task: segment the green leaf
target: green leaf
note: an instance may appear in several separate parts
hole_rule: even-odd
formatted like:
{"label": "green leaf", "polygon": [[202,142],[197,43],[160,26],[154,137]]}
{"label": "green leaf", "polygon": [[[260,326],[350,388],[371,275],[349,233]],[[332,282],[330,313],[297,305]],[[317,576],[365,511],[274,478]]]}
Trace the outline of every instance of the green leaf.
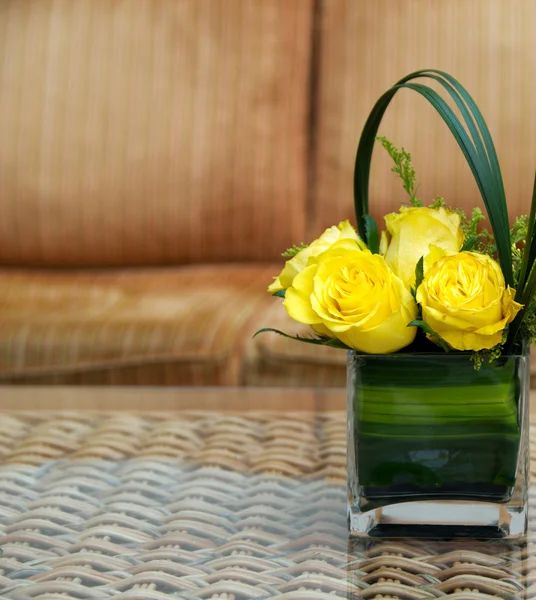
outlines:
{"label": "green leaf", "polygon": [[[427,72],[436,74],[451,83],[470,110],[479,129],[488,155],[492,173],[495,177],[498,185],[500,195],[504,201],[504,208],[506,208],[506,203],[504,187],[502,176],[498,159],[491,134],[483,117],[477,105],[467,91],[454,77],[443,71],[431,69]],[[478,138],[478,132],[475,137]],[[507,210],[505,214],[507,217]]]}
{"label": "green leaf", "polygon": [[513,286],[513,275],[510,246],[508,217],[505,200],[504,202],[504,211],[497,195],[492,188],[494,181],[490,176],[488,159],[478,155],[467,134],[451,109],[433,90],[419,84],[406,84],[408,88],[413,89],[428,99],[444,119],[461,148],[473,173],[486,207],[497,245],[498,257],[506,280]]}
{"label": "green leaf", "polygon": [[379,237],[378,228],[376,223],[374,219],[371,215],[366,215],[365,218],[366,225],[367,241],[367,245],[370,251],[374,254],[379,254]]}
{"label": "green leaf", "polygon": [[306,343],[325,346],[347,350],[352,350],[338,339],[319,336],[317,337],[312,337],[292,336],[274,328],[262,328],[254,334],[253,338],[261,333],[272,332],[287,338]]}
{"label": "green leaf", "polygon": [[[496,243],[498,257],[507,285],[513,285],[513,273],[510,243],[508,214],[501,172],[491,136],[484,120],[476,104],[466,90],[451,76],[441,71],[428,69],[412,73],[401,80],[381,96],[374,106],[364,126],[357,149],[354,174],[354,198],[356,214],[360,234],[365,240],[365,215],[369,213],[368,200],[368,190],[371,162],[374,143],[380,123],[387,108],[394,96],[401,89],[409,89],[418,93],[430,102],[448,126],[464,155],[474,177],[484,202]],[[427,86],[408,82],[419,77],[431,78],[440,83],[457,105],[468,129],[469,135],[451,108],[436,91]]]}
{"label": "green leaf", "polygon": [[286,290],[280,290],[273,293],[272,296],[275,296],[285,298],[286,292]]}
{"label": "green leaf", "polygon": [[525,246],[523,254],[522,263],[516,296],[516,301],[520,300],[523,294],[523,290],[527,276],[531,269],[534,262],[536,251],[535,226],[536,216],[536,173],[535,175],[530,214],[528,224]]}
{"label": "green leaf", "polygon": [[460,252],[472,250],[477,242],[478,242],[478,236],[476,235],[472,235],[467,238],[464,243],[460,250]]}
{"label": "green leaf", "polygon": [[377,101],[365,123],[359,142],[356,156],[353,181],[355,210],[359,234],[362,239],[367,241],[365,226],[365,215],[369,213],[368,206],[368,191],[371,161],[374,144],[379,126],[383,116],[392,98],[398,90],[397,88],[391,88]]}
{"label": "green leaf", "polygon": [[424,256],[422,256],[419,260],[416,265],[415,274],[416,281],[414,290],[416,294],[418,289],[424,278]]}
{"label": "green leaf", "polygon": [[519,340],[517,338],[522,328],[522,325],[529,311],[529,306],[533,301],[536,290],[536,270],[535,266],[536,254],[536,173],[535,175],[530,214],[528,223],[527,236],[524,248],[518,285],[515,300],[525,306],[520,310],[516,317],[509,327],[508,344],[507,342],[506,352],[510,351]]}
{"label": "green leaf", "polygon": [[425,321],[419,320],[414,320],[408,324],[408,327],[413,326],[418,327],[424,331],[430,338],[434,342],[446,352],[450,352],[450,347]]}

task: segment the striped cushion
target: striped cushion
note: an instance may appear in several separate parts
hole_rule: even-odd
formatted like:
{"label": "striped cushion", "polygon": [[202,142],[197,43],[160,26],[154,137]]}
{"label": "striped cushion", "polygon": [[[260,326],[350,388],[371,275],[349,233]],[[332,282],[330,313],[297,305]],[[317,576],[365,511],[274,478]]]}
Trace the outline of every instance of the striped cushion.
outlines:
{"label": "striped cushion", "polygon": [[30,386],[43,385],[82,386],[197,386],[212,386],[235,385],[235,381],[229,377],[230,361],[226,359],[219,361],[182,361],[178,359],[164,362],[152,362],[124,365],[112,364],[105,366],[78,369],[71,371],[58,371],[38,373],[31,373],[7,376],[0,379],[1,384]]}
{"label": "striped cushion", "polygon": [[0,265],[86,266],[137,265],[268,260],[304,238],[307,160],[307,105],[312,0],[295,2],[236,0],[1,0],[0,9]]}
{"label": "striped cushion", "polygon": [[271,298],[266,292],[266,285],[278,270],[278,266],[257,264],[124,270],[64,270],[0,269],[0,314],[0,383],[21,383],[183,385],[238,385],[323,386],[344,385],[346,352],[302,344],[271,334],[262,334],[253,339],[253,333],[263,327],[275,327],[292,334],[308,334],[310,329],[290,320],[279,299]]}
{"label": "striped cushion", "polygon": [[279,300],[266,295],[266,284],[278,270],[276,265],[219,266],[100,271],[58,271],[10,269],[0,269],[0,383],[95,385],[225,385],[321,387],[345,386],[346,351],[304,344],[270,333],[252,338],[253,333],[263,327],[273,327],[293,335],[309,335],[310,329],[291,320]]}
{"label": "striped cushion", "polygon": [[238,384],[240,377],[240,351],[257,326],[257,319],[271,299],[266,293],[266,284],[278,267],[253,265],[249,266],[217,266],[111,271],[58,271],[0,270],[0,315],[0,379],[7,381],[50,381],[66,383],[168,383],[192,385]]}

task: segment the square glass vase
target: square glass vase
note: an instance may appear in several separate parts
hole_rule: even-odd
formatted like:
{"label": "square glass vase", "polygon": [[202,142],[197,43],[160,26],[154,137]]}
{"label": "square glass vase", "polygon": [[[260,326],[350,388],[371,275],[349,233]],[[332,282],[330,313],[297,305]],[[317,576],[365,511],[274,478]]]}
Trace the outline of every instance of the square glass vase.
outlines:
{"label": "square glass vase", "polygon": [[347,439],[348,527],[351,535],[362,537],[449,537],[518,538],[525,535],[527,527],[529,460],[529,349],[520,354],[503,356],[494,365],[486,364],[476,371],[468,354],[416,354],[364,355],[350,350],[347,365]]}

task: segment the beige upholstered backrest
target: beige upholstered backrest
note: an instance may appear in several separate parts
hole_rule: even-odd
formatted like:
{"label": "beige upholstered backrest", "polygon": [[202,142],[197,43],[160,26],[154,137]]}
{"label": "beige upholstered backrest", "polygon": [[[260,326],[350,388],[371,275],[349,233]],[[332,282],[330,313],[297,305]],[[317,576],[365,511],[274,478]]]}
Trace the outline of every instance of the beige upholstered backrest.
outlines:
{"label": "beige upholstered backrest", "polygon": [[[511,215],[527,212],[536,156],[536,2],[525,0],[133,0],[1,0],[0,5],[0,264],[98,266],[274,259],[286,246],[308,240],[339,219],[352,217],[352,175],[355,150],[360,130],[376,98],[401,76],[417,68],[438,67],[458,76],[477,100],[493,133],[502,166]],[[472,176],[450,132],[426,101],[411,92],[401,92],[389,109],[380,132],[412,152],[420,185],[418,194],[425,202],[440,193],[453,205],[469,208],[480,201]],[[405,197],[380,147],[374,161],[371,206],[377,217],[395,209]]]}
{"label": "beige upholstered backrest", "polygon": [[259,260],[278,256],[282,249],[304,238],[305,223],[307,130],[312,0],[285,1],[277,0],[1,0],[0,5],[0,264],[73,265],[125,265],[234,260]]}
{"label": "beige upholstered backrest", "polygon": [[[502,167],[511,218],[520,213],[528,213],[536,159],[536,1],[517,0],[328,0],[322,3],[320,30],[319,87],[314,175],[314,219],[309,223],[310,235],[353,213],[352,178],[356,146],[361,129],[374,103],[384,91],[407,73],[424,68],[438,68],[450,72],[466,86],[479,105],[493,135]],[[447,127],[429,104],[414,92],[401,91],[388,109],[380,130],[398,146],[403,145],[412,153],[420,186],[417,194],[426,202],[439,193],[452,205],[468,208],[481,203],[477,187],[463,156]],[[397,208],[406,197],[398,180],[390,171],[391,164],[383,149],[378,146],[372,170],[371,207],[378,218]]]}

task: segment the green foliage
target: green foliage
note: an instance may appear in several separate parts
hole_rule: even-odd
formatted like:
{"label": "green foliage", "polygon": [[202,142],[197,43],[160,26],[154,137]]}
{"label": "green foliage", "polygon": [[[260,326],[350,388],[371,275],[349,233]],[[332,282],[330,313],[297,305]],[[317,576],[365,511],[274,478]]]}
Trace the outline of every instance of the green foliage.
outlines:
{"label": "green foliage", "polygon": [[421,320],[412,320],[408,325],[408,327],[415,326],[420,328],[426,333],[428,338],[438,346],[442,348],[445,352],[449,352],[451,348],[441,337],[438,333],[433,330],[425,321]]}
{"label": "green foliage", "polygon": [[416,265],[415,274],[416,281],[415,282],[415,294],[418,289],[424,278],[424,258],[422,255]]}
{"label": "green foliage", "polygon": [[485,218],[485,216],[480,208],[476,207],[472,211],[470,220],[467,216],[464,210],[460,208],[453,209],[447,205],[443,197],[437,195],[433,202],[429,207],[435,209],[444,208],[459,215],[460,219],[460,226],[464,235],[464,243],[460,251],[474,251],[493,256],[496,252],[496,248],[493,237],[487,229],[479,229],[479,225]]}
{"label": "green foliage", "polygon": [[287,258],[292,258],[302,250],[308,247],[308,245],[304,243],[302,243],[298,246],[294,245],[281,254],[282,257]]}
{"label": "green foliage", "polygon": [[399,151],[385,136],[377,136],[376,138],[382,145],[394,162],[394,165],[391,170],[401,178],[403,183],[403,187],[410,197],[410,203],[414,206],[418,207],[422,206],[421,201],[415,196],[416,188],[416,179],[415,170],[412,163],[411,154],[406,151],[403,147]]}
{"label": "green foliage", "polygon": [[[534,338],[531,332],[532,326],[531,322],[535,312],[534,304],[536,295],[536,177],[535,174],[530,214],[526,223],[525,242],[520,262],[518,266],[515,300],[524,306],[509,327],[508,350],[517,346],[524,337]],[[514,224],[513,231],[514,238],[524,233],[524,222],[522,219],[518,224]],[[514,262],[519,257],[515,256]]]}
{"label": "green foliage", "polygon": [[528,233],[529,217],[528,215],[522,215],[517,217],[510,231],[511,239],[511,244],[517,244],[521,242],[525,242]]}
{"label": "green foliage", "polygon": [[514,273],[514,285],[517,287],[519,280],[520,273],[522,265],[523,251],[526,245],[526,240],[528,232],[528,225],[529,219],[528,215],[522,215],[517,217],[510,231],[512,255],[512,261]]}
{"label": "green foliage", "polygon": [[[380,97],[374,106],[363,128],[356,154],[354,174],[354,202],[359,232],[362,238],[366,240],[364,216],[369,213],[369,186],[370,168],[374,144],[381,121],[391,101],[399,90],[404,89],[412,90],[424,98],[431,104],[448,127],[458,144],[472,172],[483,200],[492,230],[497,250],[497,256],[507,285],[513,286],[513,275],[508,213],[502,176],[497,156],[490,132],[478,107],[465,88],[453,77],[447,73],[434,69],[426,69],[411,73],[398,81]],[[457,115],[442,95],[429,86],[413,81],[422,78],[430,79],[437,83],[455,104],[459,112]],[[531,284],[536,290],[536,270]]]}
{"label": "green foliage", "polygon": [[286,292],[286,290],[280,290],[275,292],[271,295],[273,296],[285,298]]}
{"label": "green foliage", "polygon": [[479,371],[483,364],[487,363],[491,364],[498,359],[499,359],[503,352],[504,347],[503,343],[496,345],[493,349],[485,350],[473,351],[470,356],[470,359],[473,363],[475,370]]}
{"label": "green foliage", "polygon": [[336,348],[343,349],[347,351],[351,349],[338,339],[321,336],[317,336],[305,337],[296,335],[295,337],[273,328],[263,328],[256,332],[253,337],[255,337],[261,333],[272,332],[287,338],[306,343],[317,345],[321,345]]}
{"label": "green foliage", "polygon": [[526,246],[526,240],[528,233],[528,225],[529,219],[528,215],[522,215],[516,219],[510,231],[512,250],[512,259],[514,271],[514,283],[517,288],[519,282],[519,278],[522,265],[523,253],[524,249]]}
{"label": "green foliage", "polygon": [[374,219],[370,214],[365,216],[368,247],[373,254],[379,254],[379,234],[377,225]]}
{"label": "green foliage", "polygon": [[478,241],[478,237],[476,236],[471,236],[467,238],[466,238],[461,248],[460,247],[460,252],[469,251],[473,251]]}
{"label": "green foliage", "polygon": [[532,344],[536,343],[536,300],[533,300],[527,308],[525,317],[522,324],[521,329],[521,334],[522,338],[527,339]]}
{"label": "green foliage", "polygon": [[463,217],[461,226],[464,233],[466,237],[478,235],[478,224],[482,221],[486,219],[480,208],[477,207],[472,209],[471,220],[467,219],[462,210]]}
{"label": "green foliage", "polygon": [[476,351],[471,354],[470,359],[473,363],[475,371],[479,371],[480,370],[485,361],[484,351]]}
{"label": "green foliage", "polygon": [[486,218],[479,207],[472,209],[471,218],[470,220],[462,209],[458,208],[454,210],[460,216],[460,226],[464,234],[464,243],[461,250],[473,251],[493,256],[497,250],[491,233],[486,229],[479,229],[479,224]]}
{"label": "green foliage", "polygon": [[436,209],[443,208],[448,209],[448,207],[443,197],[439,196],[435,196],[433,203],[428,206],[431,208]]}

